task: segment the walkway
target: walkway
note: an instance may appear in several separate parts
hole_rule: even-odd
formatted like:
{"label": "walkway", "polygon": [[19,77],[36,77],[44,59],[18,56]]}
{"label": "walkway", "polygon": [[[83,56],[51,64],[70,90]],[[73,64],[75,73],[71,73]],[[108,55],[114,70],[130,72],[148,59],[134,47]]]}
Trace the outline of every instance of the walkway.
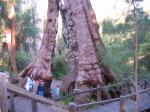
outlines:
{"label": "walkway", "polygon": [[[120,107],[120,102],[118,101],[114,101],[116,102],[113,102],[99,106],[95,106],[87,109],[83,109],[82,112],[120,112],[120,108],[119,105]],[[140,110],[142,110],[142,111],[150,108],[150,95],[148,93],[144,93],[140,95]],[[125,99],[125,107],[126,111],[124,112],[136,112],[135,107],[136,109],[136,104],[135,100],[134,100],[130,98],[131,99]]]}

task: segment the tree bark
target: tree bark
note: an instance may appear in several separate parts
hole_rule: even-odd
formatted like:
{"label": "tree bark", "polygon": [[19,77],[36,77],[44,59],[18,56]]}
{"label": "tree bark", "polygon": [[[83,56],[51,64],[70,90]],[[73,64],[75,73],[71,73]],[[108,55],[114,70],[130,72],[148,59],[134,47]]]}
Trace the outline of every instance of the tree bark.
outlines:
{"label": "tree bark", "polygon": [[[12,44],[12,58],[13,64],[12,62],[13,66],[13,69],[16,74],[18,73],[16,63],[16,41],[15,28],[15,14],[14,14],[11,19],[11,30]],[[14,0],[11,0],[12,7],[12,11],[16,10],[14,9],[15,5]]]}
{"label": "tree bark", "polygon": [[83,0],[77,0],[72,2],[71,3],[71,4],[74,16],[75,23],[77,28],[76,35],[78,43],[78,58],[79,56],[78,65],[78,74],[76,82],[77,82],[76,85],[78,87],[80,87],[80,85],[84,84],[88,81],[94,84],[95,85],[99,84],[102,85],[104,84],[101,73],[101,71],[98,64],[98,60],[96,56],[96,51],[95,53],[94,47],[92,42],[92,38],[90,33],[90,29],[89,29],[87,21],[86,14],[84,10]]}
{"label": "tree bark", "polygon": [[92,39],[93,44],[95,48],[95,50],[97,54],[97,59],[98,57],[100,67],[102,71],[103,76],[105,77],[105,81],[106,83],[109,82],[113,82],[115,79],[115,75],[111,68],[106,66],[107,65],[102,64],[101,60],[104,55],[105,55],[106,51],[106,49],[101,37],[99,33],[99,27],[98,22],[97,22],[95,13],[90,2],[90,0],[86,0],[86,1],[83,0],[85,14],[86,14],[87,21],[89,29]]}
{"label": "tree bark", "polygon": [[55,44],[56,43],[55,41],[57,30],[57,20],[59,7],[58,6],[58,0],[48,0],[48,6],[47,19],[46,26],[44,30],[44,35],[42,41],[41,47],[37,55],[31,64],[26,67],[20,74],[19,76],[26,77],[24,76],[28,75],[36,80],[41,79],[47,82],[50,82],[52,80],[53,76],[51,72],[52,54],[54,50]]}
{"label": "tree bark", "polygon": [[[70,87],[68,86],[73,86],[70,84],[75,83],[77,75],[78,69],[77,65],[78,61],[78,57],[77,54],[78,48],[76,36],[76,32],[75,23],[73,19],[72,10],[70,10],[70,5],[66,2],[68,1],[64,0],[65,4],[67,4],[67,6],[61,6],[61,8],[60,8],[63,24],[63,36],[64,40],[67,45],[68,49],[67,54],[67,61],[68,69],[69,71],[67,75],[63,80],[63,84],[61,86],[61,91],[63,92],[68,91],[66,90]],[[68,79],[68,81],[65,80]],[[62,5],[62,3],[60,4]]]}
{"label": "tree bark", "polygon": [[[67,38],[69,45],[68,60],[69,75],[75,74],[74,75],[76,79],[76,88],[81,89],[90,88],[91,85],[98,85],[96,84],[102,85],[104,84],[101,73],[101,71],[98,64],[98,60],[96,56],[95,48],[94,48],[90,32],[88,26],[85,14],[83,7],[83,3],[82,0],[78,0],[74,1],[73,0],[69,1],[65,1],[63,12],[65,11],[67,13],[63,13],[63,16],[66,17],[62,19],[67,21],[63,21],[64,23],[65,25],[66,23],[68,34],[64,36],[68,37]],[[80,103],[89,101],[90,95],[90,93],[85,93],[87,94],[78,95],[80,96],[76,97],[76,101]],[[74,72],[72,71],[77,71],[78,69],[78,72]],[[84,99],[83,101],[80,99]]]}
{"label": "tree bark", "polygon": [[[65,28],[64,36],[68,42],[68,63],[69,72],[68,77],[70,78],[65,78],[70,80],[69,84],[67,85],[64,79],[64,83],[65,87],[72,83],[71,82],[76,81],[76,88],[79,89],[85,89],[93,87],[95,87],[98,85],[103,85],[107,82],[108,83],[114,81],[115,77],[114,74],[111,69],[102,64],[101,61],[103,51],[100,51],[100,59],[98,58],[97,51],[96,47],[98,46],[103,50],[105,50],[105,47],[100,36],[98,29],[98,24],[96,20],[96,17],[89,0],[74,0],[76,1],[71,0],[69,1],[65,0],[64,5],[61,11],[62,13],[63,22],[64,24],[63,25]],[[90,98],[91,93],[85,93],[87,94],[78,95],[80,96],[76,97],[76,101],[79,103],[88,102]],[[103,93],[107,93],[104,89]],[[83,99],[85,100],[80,100]]]}

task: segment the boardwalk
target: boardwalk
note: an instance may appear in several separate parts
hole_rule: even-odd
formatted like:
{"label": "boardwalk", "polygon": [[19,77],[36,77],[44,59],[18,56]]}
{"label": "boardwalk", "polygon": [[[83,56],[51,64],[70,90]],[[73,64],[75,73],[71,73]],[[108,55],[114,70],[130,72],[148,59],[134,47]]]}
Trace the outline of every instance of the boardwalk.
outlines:
{"label": "boardwalk", "polygon": [[[28,99],[23,97],[17,96],[19,97],[15,97],[15,112],[32,112],[32,110],[31,99]],[[68,110],[67,109],[60,106],[60,107],[55,105],[51,105],[45,104],[38,102],[37,107],[38,107],[37,111],[38,110],[37,112],[68,112]],[[10,111],[11,109],[10,108],[10,104],[9,107]]]}
{"label": "boardwalk", "polygon": [[[1,90],[0,93],[1,99],[0,104],[5,103],[6,101],[6,105],[8,105],[8,109],[12,111],[10,112],[68,112],[68,109],[63,105],[58,102],[53,101],[49,99],[47,99],[25,90],[17,86],[6,82],[5,77],[1,76],[0,79],[1,79],[0,83],[4,85],[5,86],[1,86]],[[86,106],[87,107],[89,108],[84,109],[82,108],[80,112],[120,112],[120,100],[121,99],[117,98],[112,100],[110,101],[112,102],[102,105],[97,105],[101,103],[99,103],[98,102],[96,106],[91,106],[93,107]],[[150,88],[140,91],[140,109],[143,111],[150,108],[150,93],[149,95]],[[131,94],[133,95],[127,95],[125,101],[125,107],[126,111],[124,112],[135,112],[136,103],[134,99],[132,98],[133,99],[129,98],[135,94]],[[75,106],[80,107],[85,107],[85,106],[77,105]],[[6,106],[4,105],[0,105],[1,107],[2,108]],[[8,99],[4,96],[9,96],[9,98]],[[71,111],[74,112],[79,112],[77,111]],[[7,111],[3,111],[1,112],[5,112]],[[115,100],[118,99],[120,99],[119,100]],[[1,96],[3,95],[4,97]],[[102,102],[104,101],[99,101]],[[7,108],[7,106],[5,107]],[[5,94],[2,94],[3,93]]]}
{"label": "boardwalk", "polygon": [[[120,108],[119,105],[120,107],[120,102],[118,101],[114,101],[116,102],[113,102],[103,105],[92,107],[87,109],[83,109],[80,111],[85,112],[120,112]],[[148,93],[144,93],[140,95],[140,110],[145,110],[149,108],[150,108],[150,95]],[[136,112],[135,107],[136,107],[136,103],[135,100],[131,99],[126,99],[125,102],[125,107],[126,111],[124,112]]]}

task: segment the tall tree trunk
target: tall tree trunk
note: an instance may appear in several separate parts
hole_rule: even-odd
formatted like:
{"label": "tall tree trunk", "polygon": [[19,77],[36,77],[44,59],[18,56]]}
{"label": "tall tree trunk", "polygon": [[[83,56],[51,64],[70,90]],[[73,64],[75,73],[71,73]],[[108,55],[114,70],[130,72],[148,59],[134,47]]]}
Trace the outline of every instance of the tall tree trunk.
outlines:
{"label": "tall tree trunk", "polygon": [[[13,55],[12,53],[13,57],[14,69],[15,74],[16,73],[18,73],[16,63],[16,40],[15,27],[15,15],[14,15],[11,20],[11,33],[12,39],[12,43]],[[11,10],[16,10],[14,9],[15,5],[14,0],[12,0],[12,5],[13,9]]]}
{"label": "tall tree trunk", "polygon": [[[108,67],[104,66],[101,62],[101,55],[99,61],[96,51],[96,47],[98,46],[103,49],[105,49],[105,47],[101,39],[98,29],[98,24],[96,20],[96,17],[89,0],[71,0],[69,1],[65,0],[65,2],[61,12],[62,12],[63,20],[65,28],[67,27],[67,35],[64,36],[68,38],[67,39],[69,44],[69,48],[71,52],[68,52],[68,56],[74,50],[70,48],[77,48],[76,53],[71,55],[68,60],[69,75],[75,75],[70,77],[74,80],[76,81],[76,88],[81,89],[91,88],[93,86],[100,85],[104,85],[106,81],[104,80],[107,80],[107,82],[112,82],[115,78],[114,74]],[[89,101],[90,96],[90,92],[85,94],[79,95],[77,99],[76,100],[80,103]],[[110,80],[105,79],[105,75],[110,79]],[[103,94],[107,94],[105,90],[104,90]],[[77,71],[78,69],[78,72],[69,72],[72,71]],[[72,44],[76,39],[76,43]],[[82,102],[81,99],[85,99]],[[75,47],[70,47],[73,45]],[[78,60],[75,59],[77,58]],[[72,63],[75,62],[77,63]]]}
{"label": "tall tree trunk", "polygon": [[[76,76],[76,88],[81,89],[90,88],[91,85],[95,85],[96,86],[98,84],[103,85],[104,83],[102,78],[101,71],[98,64],[98,60],[96,56],[95,48],[94,48],[90,32],[88,26],[84,10],[83,9],[83,4],[82,0],[78,0],[74,1],[73,0],[69,1],[66,1],[64,6],[63,13],[64,11],[67,13],[64,13],[65,17],[70,19],[64,19],[64,20],[68,21],[63,24],[68,23],[70,24],[66,24],[67,28],[71,30],[67,30],[68,32],[69,37],[67,36],[66,36],[69,41],[69,46],[72,52],[73,52],[71,48],[78,48],[76,52],[77,52],[77,55],[78,59],[76,65],[72,62],[70,60],[73,60],[75,61],[76,58],[73,58],[77,56],[74,54],[73,53],[72,57],[67,57],[71,59],[68,59],[68,63],[71,62],[69,66],[69,71],[75,70],[76,69],[71,66],[77,66],[78,70],[78,71],[76,74],[72,73],[73,74]],[[85,101],[89,101],[90,95],[91,94],[87,93],[83,95],[80,95],[77,100],[77,101],[81,102],[80,103]],[[81,101],[81,96],[83,100],[84,98],[84,101]],[[76,42],[76,44],[74,43],[72,42]],[[77,41],[72,41],[75,40]],[[73,30],[73,34],[72,32]],[[67,17],[68,16],[70,17]],[[73,27],[70,27],[71,26]],[[79,100],[80,98],[80,101]]]}
{"label": "tall tree trunk", "polygon": [[[64,92],[70,87],[68,86],[73,86],[75,85],[71,85],[75,83],[78,72],[77,68],[78,58],[77,54],[78,48],[76,36],[76,32],[75,23],[73,19],[72,10],[68,10],[68,9],[66,11],[66,6],[62,6],[60,9],[63,23],[63,36],[64,40],[67,45],[68,49],[67,56],[67,61],[68,69],[69,71],[67,75],[63,80],[63,84],[61,86],[61,91]],[[68,3],[66,2],[68,1],[64,0],[65,4]],[[68,8],[71,6],[68,4],[67,8],[68,6]]]}
{"label": "tall tree trunk", "polygon": [[57,20],[59,7],[58,6],[58,0],[48,0],[48,4],[47,19],[46,26],[44,30],[44,35],[42,41],[41,47],[37,55],[31,64],[26,67],[20,74],[19,76],[25,77],[27,75],[34,78],[35,80],[40,79],[45,80],[43,81],[50,82],[52,80],[53,76],[51,72],[52,54],[54,50],[55,44],[56,43],[55,41],[57,30]]}
{"label": "tall tree trunk", "polygon": [[101,71],[98,64],[98,59],[97,59],[95,50],[92,42],[92,38],[90,33],[90,29],[89,29],[87,21],[86,14],[84,10],[83,0],[77,0],[72,2],[71,1],[72,11],[73,9],[74,18],[77,29],[76,35],[78,43],[78,55],[79,59],[78,64],[78,74],[76,82],[77,82],[76,86],[79,87],[83,84],[84,84],[88,81],[96,85],[98,84],[103,85],[104,83],[102,78]]}
{"label": "tall tree trunk", "polygon": [[[10,57],[13,70],[17,75],[18,71],[17,73],[16,59],[16,43],[15,28],[15,8],[14,10],[15,5],[14,0],[11,0],[9,5],[11,6],[9,8],[11,9],[7,12],[9,12],[8,15],[8,17],[11,21],[11,38],[7,44],[8,45],[8,49]],[[8,36],[7,38],[9,38]]]}

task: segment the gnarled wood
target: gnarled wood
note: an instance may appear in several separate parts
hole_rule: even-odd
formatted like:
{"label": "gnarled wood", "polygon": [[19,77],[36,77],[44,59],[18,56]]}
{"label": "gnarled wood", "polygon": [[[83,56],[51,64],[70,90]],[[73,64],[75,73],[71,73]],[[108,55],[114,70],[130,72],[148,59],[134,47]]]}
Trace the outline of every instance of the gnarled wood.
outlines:
{"label": "gnarled wood", "polygon": [[[64,5],[61,11],[62,13],[63,21],[65,29],[66,32],[64,32],[68,45],[69,49],[68,56],[68,63],[69,73],[64,80],[62,84],[62,88],[63,92],[74,82],[76,82],[76,88],[81,89],[90,88],[97,85],[103,85],[110,82],[114,81],[115,77],[114,73],[112,71],[109,67],[107,67],[101,63],[101,56],[103,55],[103,51],[100,52],[100,58],[98,58],[97,52],[97,48],[95,47],[99,46],[102,50],[105,50],[105,47],[101,39],[98,29],[98,24],[96,20],[96,17],[91,5],[90,0],[71,0],[69,1],[65,0]],[[90,95],[88,92],[87,94],[83,94],[78,96],[77,99],[80,103],[84,102],[89,101]],[[102,93],[106,93],[105,89]],[[66,81],[66,79],[68,79],[71,81]],[[81,101],[81,96],[83,100],[85,101]]]}
{"label": "gnarled wood", "polygon": [[48,0],[48,7],[47,18],[46,27],[44,31],[44,35],[42,41],[42,45],[36,57],[31,64],[26,67],[20,74],[19,76],[25,77],[27,75],[34,78],[35,80],[40,79],[44,80],[45,81],[49,81],[51,80],[53,76],[51,72],[51,63],[52,59],[51,58],[55,45],[55,41],[57,30],[57,25],[58,9],[58,0]]}

